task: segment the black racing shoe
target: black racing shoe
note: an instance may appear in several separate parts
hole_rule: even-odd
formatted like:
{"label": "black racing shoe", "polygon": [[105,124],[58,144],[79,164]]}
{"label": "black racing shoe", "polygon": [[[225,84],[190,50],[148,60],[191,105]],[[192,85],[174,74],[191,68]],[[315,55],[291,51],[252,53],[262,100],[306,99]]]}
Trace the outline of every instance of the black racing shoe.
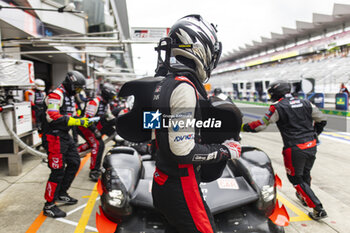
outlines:
{"label": "black racing shoe", "polygon": [[101,175],[101,171],[99,170],[91,170],[89,174],[89,176],[91,180],[96,182],[100,176]]}
{"label": "black racing shoe", "polygon": [[308,214],[311,219],[312,217],[312,219],[317,221],[322,219],[328,217],[327,212],[322,208],[319,210],[317,210],[314,208],[313,212],[309,212]]}
{"label": "black racing shoe", "polygon": [[78,200],[72,197],[71,197],[67,194],[62,194],[64,195],[59,195],[56,201],[60,203],[66,204],[68,205],[72,205],[77,203],[78,201]]}
{"label": "black racing shoe", "polygon": [[46,216],[54,218],[57,218],[66,217],[66,213],[57,207],[54,202],[50,202],[52,203],[45,203],[43,210],[43,214]]}
{"label": "black racing shoe", "polygon": [[296,192],[297,193],[295,193],[297,198],[299,199],[303,206],[307,207],[308,206],[304,199],[300,196],[300,194]]}

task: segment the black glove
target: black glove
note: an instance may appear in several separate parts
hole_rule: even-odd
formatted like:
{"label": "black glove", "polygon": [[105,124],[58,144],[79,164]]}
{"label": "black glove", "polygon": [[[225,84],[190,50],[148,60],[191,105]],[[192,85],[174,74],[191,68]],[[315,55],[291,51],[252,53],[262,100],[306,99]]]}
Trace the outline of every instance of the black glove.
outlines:
{"label": "black glove", "polygon": [[251,132],[255,133],[256,131],[253,129],[251,129],[248,123],[244,123],[246,124],[242,124],[241,127],[241,132]]}
{"label": "black glove", "polygon": [[319,122],[315,122],[314,126],[315,132],[318,134],[316,135],[320,135],[322,132],[327,123],[327,121],[323,121]]}

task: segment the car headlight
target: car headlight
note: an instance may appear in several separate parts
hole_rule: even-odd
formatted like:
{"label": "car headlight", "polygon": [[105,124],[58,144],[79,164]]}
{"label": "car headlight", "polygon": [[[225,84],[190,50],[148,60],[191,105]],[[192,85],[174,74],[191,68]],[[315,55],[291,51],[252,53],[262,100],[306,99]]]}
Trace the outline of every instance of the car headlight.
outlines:
{"label": "car headlight", "polygon": [[274,186],[266,185],[262,187],[262,191],[261,192],[263,200],[266,202],[273,200],[275,196],[274,190]]}
{"label": "car headlight", "polygon": [[117,207],[121,207],[121,200],[119,199],[111,199],[108,201],[110,205]]}
{"label": "car headlight", "polygon": [[121,207],[123,199],[124,199],[124,196],[121,190],[113,190],[108,193],[108,194],[110,198],[108,202],[109,202],[110,205],[118,207]]}

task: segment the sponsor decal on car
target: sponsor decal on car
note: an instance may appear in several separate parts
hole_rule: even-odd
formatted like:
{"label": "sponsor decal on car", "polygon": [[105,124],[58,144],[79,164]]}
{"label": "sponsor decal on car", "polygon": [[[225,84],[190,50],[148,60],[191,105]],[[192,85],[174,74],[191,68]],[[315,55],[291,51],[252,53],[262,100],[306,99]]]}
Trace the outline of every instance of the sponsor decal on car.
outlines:
{"label": "sponsor decal on car", "polygon": [[217,181],[218,185],[220,189],[239,189],[239,187],[236,180],[234,179],[236,178],[219,178]]}

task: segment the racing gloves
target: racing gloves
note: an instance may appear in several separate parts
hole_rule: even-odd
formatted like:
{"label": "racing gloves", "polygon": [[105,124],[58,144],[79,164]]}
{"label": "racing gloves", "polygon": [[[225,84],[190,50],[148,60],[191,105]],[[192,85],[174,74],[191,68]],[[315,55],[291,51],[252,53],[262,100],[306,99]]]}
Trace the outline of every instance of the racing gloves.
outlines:
{"label": "racing gloves", "polygon": [[251,128],[249,124],[250,123],[244,123],[246,124],[242,124],[241,127],[241,132],[251,132],[255,133],[256,131],[256,130]]}
{"label": "racing gloves", "polygon": [[320,135],[322,132],[327,123],[327,121],[323,121],[319,122],[315,122],[314,126],[315,132],[316,130],[317,135]]}
{"label": "racing gloves", "polygon": [[81,118],[78,118],[70,117],[68,121],[67,126],[82,126],[86,128],[92,125],[93,122],[89,121],[89,119],[85,117]]}
{"label": "racing gloves", "polygon": [[227,140],[223,143],[221,144],[224,145],[229,150],[230,154],[230,159],[236,159],[240,157],[241,153],[241,147],[240,143],[235,141],[231,139],[229,140]]}

